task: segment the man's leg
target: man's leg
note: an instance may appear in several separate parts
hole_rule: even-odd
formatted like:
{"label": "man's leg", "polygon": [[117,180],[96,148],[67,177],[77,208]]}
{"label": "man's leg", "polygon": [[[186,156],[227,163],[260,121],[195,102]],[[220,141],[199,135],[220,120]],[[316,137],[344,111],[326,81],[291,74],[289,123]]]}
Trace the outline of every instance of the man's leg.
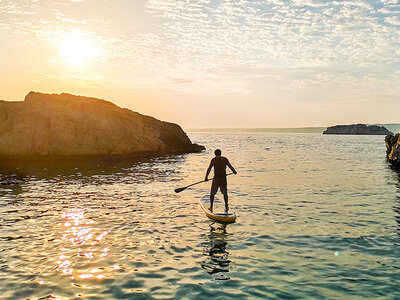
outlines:
{"label": "man's leg", "polygon": [[223,195],[225,203],[225,212],[227,213],[229,209],[228,204],[228,198],[227,185],[225,181],[223,185],[221,185],[220,189]]}
{"label": "man's leg", "polygon": [[210,205],[209,209],[212,213],[213,211],[213,205],[215,194],[217,193],[218,187],[214,181],[213,182],[211,187],[210,196]]}
{"label": "man's leg", "polygon": [[226,193],[222,196],[224,196],[225,206],[225,211],[227,214],[229,209],[228,204],[228,194]]}

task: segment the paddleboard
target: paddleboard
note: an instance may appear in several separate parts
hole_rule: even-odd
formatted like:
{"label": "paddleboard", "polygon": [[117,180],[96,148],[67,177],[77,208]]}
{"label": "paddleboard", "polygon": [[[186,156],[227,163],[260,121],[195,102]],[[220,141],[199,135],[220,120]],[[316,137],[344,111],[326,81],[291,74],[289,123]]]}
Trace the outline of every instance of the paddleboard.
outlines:
{"label": "paddleboard", "polygon": [[209,211],[210,204],[210,200],[209,195],[204,195],[199,201],[199,205],[200,207],[206,215],[206,216],[212,220],[222,223],[231,223],[235,222],[236,218],[236,214],[234,213],[228,212],[230,213],[219,212],[215,211],[216,202],[217,203],[222,203],[220,202],[222,201],[215,197],[214,202],[214,212]]}

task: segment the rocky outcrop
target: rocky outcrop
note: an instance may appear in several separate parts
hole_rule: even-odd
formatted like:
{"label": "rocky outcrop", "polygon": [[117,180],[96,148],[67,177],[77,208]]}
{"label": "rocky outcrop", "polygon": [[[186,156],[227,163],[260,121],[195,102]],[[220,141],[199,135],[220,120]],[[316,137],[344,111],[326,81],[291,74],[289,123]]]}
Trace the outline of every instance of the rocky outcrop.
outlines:
{"label": "rocky outcrop", "polygon": [[195,152],[199,152],[205,149],[202,145],[193,144],[179,125],[158,120],[152,117],[139,114],[128,109],[121,108],[110,102],[94,98],[84,97],[67,94],[46,94],[30,92],[23,101],[0,101],[0,157],[20,156],[27,157],[92,156],[106,156],[119,155],[136,157]]}
{"label": "rocky outcrop", "polygon": [[358,124],[354,124],[352,125],[338,125],[329,127],[322,133],[325,134],[339,134],[360,135],[385,135],[390,134],[392,133],[383,126],[373,125]]}
{"label": "rocky outcrop", "polygon": [[400,142],[399,140],[400,134],[398,133],[394,135],[390,134],[385,137],[386,151],[388,161],[394,165],[400,166]]}

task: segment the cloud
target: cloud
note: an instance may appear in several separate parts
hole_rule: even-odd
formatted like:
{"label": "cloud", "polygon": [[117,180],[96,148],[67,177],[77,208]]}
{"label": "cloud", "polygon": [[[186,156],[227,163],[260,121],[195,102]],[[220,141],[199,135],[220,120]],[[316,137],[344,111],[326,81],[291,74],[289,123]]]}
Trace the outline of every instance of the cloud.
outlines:
{"label": "cloud", "polygon": [[[148,0],[142,13],[153,20],[151,25],[137,30],[138,21],[133,17],[117,30],[110,28],[127,9],[113,1],[106,2],[76,1],[46,1],[47,5],[40,5],[44,1],[36,3],[29,1],[0,1],[0,29],[8,33],[29,35],[50,44],[54,43],[54,38],[79,28],[82,35],[90,36],[104,51],[103,61],[110,65],[125,66],[142,70],[147,78],[144,83],[170,84],[182,86],[186,83],[218,81],[221,86],[239,88],[250,86],[260,78],[287,86],[293,83],[293,74],[304,76],[296,79],[299,87],[305,88],[332,82],[345,88],[354,87],[362,79],[358,74],[347,70],[369,70],[377,67],[396,64],[400,55],[399,41],[400,37],[398,0],[369,1],[357,0],[333,1],[311,0],[223,0],[219,1],[201,0]],[[76,13],[67,9],[72,2],[81,2],[89,12],[91,5],[115,8],[116,14],[108,14],[109,20],[101,17],[78,18]],[[380,73],[381,78],[390,78],[392,70],[388,67],[386,72]],[[315,72],[301,72],[305,68],[309,68]],[[153,69],[157,69],[157,75],[149,75]],[[171,71],[178,80],[171,80]]]}
{"label": "cloud", "polygon": [[391,6],[399,4],[399,1],[397,0],[381,0],[381,2],[385,5]]}
{"label": "cloud", "polygon": [[[267,66],[288,62],[299,66],[304,65],[326,65],[335,62],[342,62],[357,65],[374,64],[383,60],[394,59],[399,51],[393,51],[396,47],[393,37],[399,37],[399,30],[389,30],[379,22],[381,18],[370,3],[362,1],[334,1],[330,3],[307,0],[295,0],[286,5],[279,1],[267,1],[269,6],[265,5],[260,1],[224,1],[217,5],[209,3],[205,4],[198,1],[163,1],[151,0],[148,6],[151,12],[164,19],[167,31],[174,41],[178,41],[180,50],[189,52],[192,60],[199,54],[208,53],[208,57],[215,56],[220,53],[226,59],[221,61],[214,59],[212,63],[223,65],[227,63],[241,65],[263,64]],[[176,48],[176,43],[165,40]]]}
{"label": "cloud", "polygon": [[392,17],[387,17],[384,19],[386,23],[388,23],[394,25],[400,26],[400,18],[396,16],[390,16]]}

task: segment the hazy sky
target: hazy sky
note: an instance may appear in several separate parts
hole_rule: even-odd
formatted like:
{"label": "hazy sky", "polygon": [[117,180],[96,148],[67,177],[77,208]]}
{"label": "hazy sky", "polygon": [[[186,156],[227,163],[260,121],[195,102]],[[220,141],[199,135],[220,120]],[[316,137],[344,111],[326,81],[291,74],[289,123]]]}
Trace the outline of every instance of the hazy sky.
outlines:
{"label": "hazy sky", "polygon": [[16,1],[0,0],[0,100],[22,100],[30,90],[51,93],[65,92],[106,99],[124,107],[165,120],[178,123],[185,128],[212,127],[272,127],[317,126],[352,123],[400,122],[400,0],[361,1],[279,0],[230,1],[226,0],[151,0],[147,1],[133,0],[20,0]]}

